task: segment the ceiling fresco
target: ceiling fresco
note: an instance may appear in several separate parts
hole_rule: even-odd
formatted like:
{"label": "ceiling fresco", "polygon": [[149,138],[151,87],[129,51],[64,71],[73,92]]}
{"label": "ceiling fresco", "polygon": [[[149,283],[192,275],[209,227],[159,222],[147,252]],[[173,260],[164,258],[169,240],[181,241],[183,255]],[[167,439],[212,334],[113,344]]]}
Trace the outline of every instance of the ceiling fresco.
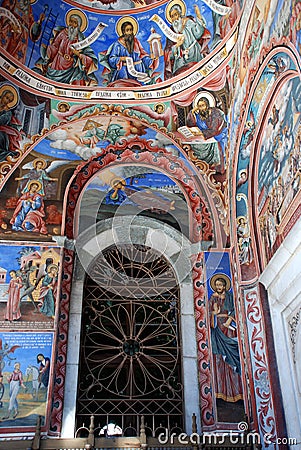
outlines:
{"label": "ceiling fresco", "polygon": [[[101,12],[97,9],[86,8],[81,4],[79,9],[64,2],[59,2],[57,7],[42,0],[34,3],[19,1],[2,0],[0,14],[1,46],[9,57],[25,65],[41,77],[49,79],[54,83],[78,86],[128,87],[151,86],[184,74],[193,67],[201,67],[204,60],[208,61],[211,54],[216,53],[215,49],[228,35],[239,17],[241,5],[238,1],[227,7],[211,1],[200,2],[193,6],[181,0],[152,4],[151,9],[129,8],[129,16],[112,9]],[[225,55],[220,54],[219,58],[203,68],[203,77],[212,70],[212,65],[218,66],[226,57],[231,47],[231,42],[223,49]]]}
{"label": "ceiling fresco", "polygon": [[[300,135],[300,115],[301,111],[299,78],[295,78],[296,73],[296,63],[287,52],[274,53],[273,57],[266,60],[265,66],[258,77],[252,91],[252,96],[248,102],[248,106],[244,128],[240,130],[238,161],[236,176],[236,212],[238,248],[243,278],[251,278],[255,273],[255,263],[251,233],[251,224],[249,218],[256,212],[259,217],[258,230],[262,240],[262,250],[264,265],[268,262],[280,244],[279,238],[282,234],[285,224],[283,219],[292,201],[300,189],[299,171]],[[253,188],[257,199],[257,209],[253,209],[254,203],[250,201],[251,194],[250,185],[256,166],[258,171],[258,177]],[[284,82],[287,76],[289,74],[290,81]],[[275,98],[275,87],[278,93]],[[290,211],[287,216],[291,215]]]}

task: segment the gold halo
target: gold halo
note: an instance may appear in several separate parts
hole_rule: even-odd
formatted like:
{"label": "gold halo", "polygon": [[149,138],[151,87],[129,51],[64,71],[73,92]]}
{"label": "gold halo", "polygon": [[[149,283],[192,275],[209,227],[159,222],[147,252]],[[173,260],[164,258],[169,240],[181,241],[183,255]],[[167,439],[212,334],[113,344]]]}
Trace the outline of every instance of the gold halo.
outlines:
{"label": "gold halo", "polygon": [[36,165],[40,160],[43,164],[42,169],[45,169],[46,165],[47,167],[47,163],[44,159],[40,158],[37,158],[33,160],[32,163],[33,167],[36,168]]}
{"label": "gold halo", "polygon": [[193,103],[193,107],[195,108],[200,100],[202,99],[200,98],[205,98],[209,101],[209,105],[210,107],[214,107],[216,106],[216,102],[215,98],[212,94],[208,92],[202,91],[203,92],[199,92],[195,97]]}
{"label": "gold halo", "polygon": [[35,4],[38,0],[30,0],[30,3],[31,5]]}
{"label": "gold halo", "polygon": [[116,184],[121,183],[124,185],[126,185],[126,181],[121,177],[115,177],[117,178],[113,178],[110,182],[111,187],[114,188]]}
{"label": "gold halo", "polygon": [[57,110],[60,106],[65,105],[70,109],[70,104],[67,102],[62,101],[57,104]]}
{"label": "gold halo", "polygon": [[86,30],[88,25],[88,21],[87,17],[81,10],[77,9],[71,9],[66,13],[65,18],[66,23],[68,26],[70,16],[74,14],[75,14],[81,17],[82,21],[82,23],[80,27],[80,31],[82,32]]}
{"label": "gold halo", "polygon": [[138,22],[133,17],[129,16],[126,16],[122,17],[117,21],[115,29],[116,29],[116,34],[117,32],[118,36],[122,36],[122,33],[121,28],[123,23],[125,22],[129,22],[132,24],[133,28],[133,34],[136,35],[138,31]]}
{"label": "gold halo", "polygon": [[182,13],[181,15],[184,16],[186,15],[186,5],[183,0],[171,0],[173,1],[169,2],[166,8],[165,14],[166,18],[169,23],[172,23],[172,21],[170,17],[170,11],[173,6],[177,4],[178,5],[180,6]]}
{"label": "gold halo", "polygon": [[37,184],[39,186],[38,190],[39,192],[42,188],[42,183],[40,181],[36,180],[32,180],[28,183],[27,188],[28,192],[29,191],[32,184]]}
{"label": "gold halo", "polygon": [[158,106],[162,106],[163,108],[163,113],[165,110],[165,105],[162,103],[158,103],[154,105],[154,109],[155,111]]}
{"label": "gold halo", "polygon": [[4,84],[6,85],[2,85],[0,89],[0,97],[2,96],[3,92],[7,90],[11,92],[13,92],[12,93],[14,97],[13,101],[8,104],[9,108],[13,108],[18,102],[19,98],[18,92],[16,89],[16,88],[9,84]]}
{"label": "gold halo", "polygon": [[238,225],[240,220],[240,219],[244,219],[244,220],[247,224],[247,218],[244,216],[238,216],[236,219]]}
{"label": "gold halo", "polygon": [[229,290],[231,286],[231,282],[229,277],[226,274],[222,273],[217,273],[211,277],[210,282],[210,286],[213,291],[215,291],[215,283],[216,279],[221,278],[225,280],[226,284],[226,291],[228,291]]}
{"label": "gold halo", "polygon": [[49,273],[50,269],[55,268],[58,273],[58,269],[59,270],[57,265],[55,264],[50,264],[47,268],[47,273]]}

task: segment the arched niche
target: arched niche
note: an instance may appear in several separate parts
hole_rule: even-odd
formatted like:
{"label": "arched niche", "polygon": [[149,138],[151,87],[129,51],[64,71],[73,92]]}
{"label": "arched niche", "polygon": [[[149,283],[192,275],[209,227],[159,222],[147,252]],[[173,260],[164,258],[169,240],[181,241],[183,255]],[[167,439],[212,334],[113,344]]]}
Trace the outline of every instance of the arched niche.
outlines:
{"label": "arched niche", "polygon": [[[185,406],[184,419],[186,432],[190,432],[192,423],[192,414],[195,413],[199,418],[199,397],[197,351],[196,326],[194,312],[193,282],[191,274],[191,258],[199,252],[200,244],[193,244],[175,229],[154,219],[137,216],[130,219],[130,227],[131,244],[146,246],[163,255],[173,269],[177,280],[181,312],[180,318],[181,322],[181,347],[183,371],[184,401]],[[79,358],[81,319],[85,271],[101,251],[117,244],[129,243],[128,234],[125,230],[123,220],[116,221],[112,227],[114,219],[107,219],[86,230],[80,238],[80,242],[75,242],[75,246],[79,246],[76,259],[76,268],[73,277],[70,307],[70,315],[66,371],[65,390],[68,394],[64,400],[62,437],[73,437],[73,432],[75,425],[75,411],[74,406],[76,402],[77,388],[76,390]]]}

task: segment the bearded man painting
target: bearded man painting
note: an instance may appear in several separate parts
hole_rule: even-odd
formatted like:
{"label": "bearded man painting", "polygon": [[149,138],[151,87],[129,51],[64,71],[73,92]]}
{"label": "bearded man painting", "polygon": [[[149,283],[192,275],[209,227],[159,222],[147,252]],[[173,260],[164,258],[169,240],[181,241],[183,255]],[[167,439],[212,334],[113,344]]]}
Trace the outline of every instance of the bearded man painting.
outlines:
{"label": "bearded man painting", "polygon": [[34,70],[42,74],[52,80],[61,83],[80,86],[97,85],[97,80],[94,74],[98,67],[97,58],[90,46],[87,46],[77,51],[73,45],[85,39],[85,37],[82,31],[86,26],[87,20],[83,12],[76,10],[70,10],[66,16],[67,27],[56,29],[56,33],[54,38],[47,47],[41,47],[41,58],[36,62],[36,66]]}
{"label": "bearded man painting", "polygon": [[[103,73],[104,77],[108,76],[107,83],[110,85],[118,80],[128,80],[123,85],[132,84],[140,85],[146,82],[151,82],[153,73],[158,66],[158,59],[152,59],[144,49],[135,35],[138,30],[138,25],[134,19],[130,17],[123,17],[117,25],[117,32],[120,37],[109,48],[104,54],[100,53],[99,56],[99,61],[105,68]],[[131,58],[134,70],[129,69],[128,62]]]}

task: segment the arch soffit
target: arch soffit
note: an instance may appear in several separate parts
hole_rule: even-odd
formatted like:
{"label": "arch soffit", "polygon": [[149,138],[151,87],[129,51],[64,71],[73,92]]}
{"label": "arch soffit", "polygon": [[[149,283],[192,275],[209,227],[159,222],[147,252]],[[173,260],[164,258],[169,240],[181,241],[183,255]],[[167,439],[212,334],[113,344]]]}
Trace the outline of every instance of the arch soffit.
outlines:
{"label": "arch soffit", "polygon": [[[239,121],[240,125],[238,135],[236,141],[236,151],[233,152],[234,157],[233,162],[232,190],[233,194],[231,198],[233,218],[235,219],[237,215],[237,202],[236,198],[237,192],[237,176],[241,169],[240,164],[242,158],[241,153],[247,122],[249,121],[250,109],[255,96],[258,84],[271,59],[278,53],[284,53],[289,57],[291,62],[295,65],[295,69],[290,69],[286,71],[277,78],[275,77],[274,83],[268,89],[264,105],[257,117],[254,117],[254,122],[255,128],[249,156],[244,160],[244,166],[249,166],[249,173],[252,173],[252,178],[246,182],[248,196],[250,192],[256,192],[259,159],[260,155],[256,151],[260,147],[262,140],[260,134],[264,128],[270,108],[280,89],[285,83],[299,75],[301,71],[300,64],[298,58],[291,48],[282,46],[274,48],[264,49],[263,54],[258,59],[257,66],[253,68],[249,78],[247,92],[242,103]],[[255,232],[253,227],[257,228],[257,219],[252,212],[251,234]],[[232,220],[232,235],[235,236],[236,232],[236,220]],[[253,170],[250,169],[252,163]]]}
{"label": "arch soffit", "polygon": [[179,284],[185,282],[192,282],[191,276],[193,261],[192,257],[202,251],[202,242],[193,243],[180,232],[169,225],[161,222],[153,218],[131,215],[126,217],[116,217],[104,220],[90,227],[79,235],[75,242],[75,246],[79,258],[84,269],[88,269],[95,258],[99,254],[104,250],[114,245],[122,247],[124,245],[142,245],[151,248],[166,258],[175,271],[177,278]]}
{"label": "arch soffit", "polygon": [[206,200],[199,195],[199,189],[195,181],[195,174],[186,166],[182,160],[168,153],[155,153],[143,143],[144,147],[142,152],[137,154],[128,148],[122,154],[108,153],[96,157],[92,157],[89,161],[84,163],[79,167],[70,181],[66,191],[64,202],[64,210],[63,225],[65,222],[65,230],[62,231],[70,238],[75,237],[77,232],[73,226],[74,222],[78,224],[77,217],[80,212],[80,201],[84,191],[92,177],[96,175],[105,168],[111,167],[115,165],[129,165],[134,164],[151,167],[164,173],[171,178],[176,179],[178,185],[185,196],[193,218],[192,240],[196,242],[203,239],[213,231],[213,225],[210,213],[210,209]]}

